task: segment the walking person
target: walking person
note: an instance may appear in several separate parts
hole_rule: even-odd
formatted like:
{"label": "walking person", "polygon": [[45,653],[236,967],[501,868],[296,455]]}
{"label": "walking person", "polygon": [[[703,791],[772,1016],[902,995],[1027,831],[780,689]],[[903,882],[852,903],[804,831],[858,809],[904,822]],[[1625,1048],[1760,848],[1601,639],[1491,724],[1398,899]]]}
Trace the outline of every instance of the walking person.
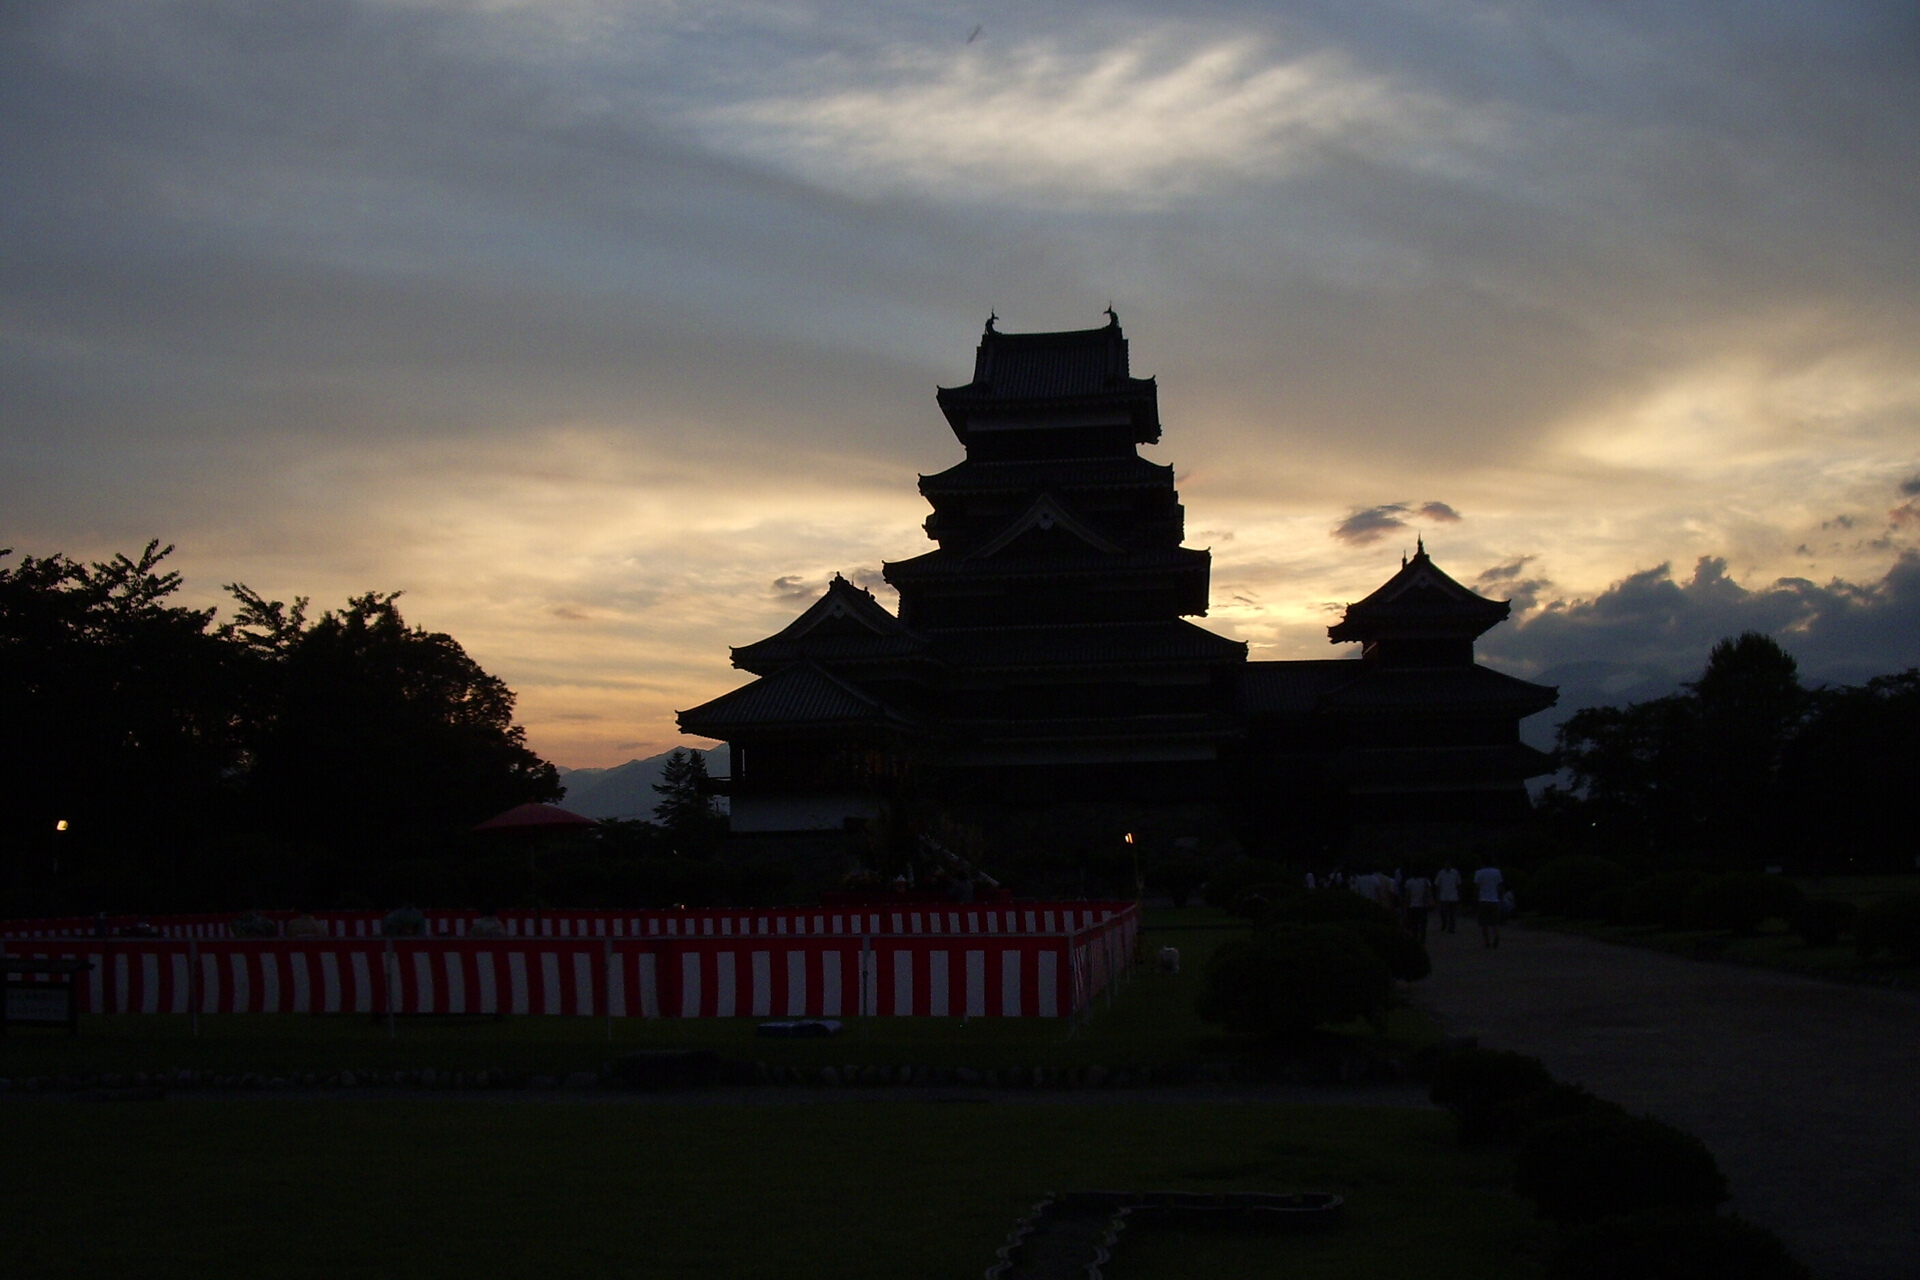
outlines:
{"label": "walking person", "polygon": [[1416,869],[1415,873],[1404,881],[1403,896],[1406,929],[1423,945],[1427,938],[1429,910],[1433,902],[1434,885],[1422,870]]}
{"label": "walking person", "polygon": [[1499,931],[1504,913],[1503,893],[1505,888],[1503,876],[1498,867],[1483,865],[1473,874],[1479,924],[1483,935],[1483,946],[1497,948],[1499,944]]}
{"label": "walking person", "polygon": [[1440,919],[1440,931],[1445,934],[1457,933],[1457,912],[1460,900],[1461,874],[1449,861],[1437,874],[1433,883]]}

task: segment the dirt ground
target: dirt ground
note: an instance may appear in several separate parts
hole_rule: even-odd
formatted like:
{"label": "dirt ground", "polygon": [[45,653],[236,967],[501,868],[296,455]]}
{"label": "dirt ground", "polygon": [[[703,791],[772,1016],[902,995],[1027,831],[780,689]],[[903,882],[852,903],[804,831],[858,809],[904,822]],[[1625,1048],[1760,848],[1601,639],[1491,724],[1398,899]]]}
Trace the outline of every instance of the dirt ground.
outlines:
{"label": "dirt ground", "polygon": [[1534,1053],[1561,1079],[1583,1082],[1597,1094],[1695,1132],[1712,1148],[1729,1177],[1735,1211],[1778,1232],[1823,1280],[1909,1280],[1920,1275],[1920,994],[1821,982],[1780,973],[1682,958],[1544,931],[1508,928],[1497,951],[1483,948],[1478,929],[1463,918],[1458,935],[1429,937],[1435,973],[1416,988],[1416,998],[1453,1034],[1477,1035],[1483,1046]]}

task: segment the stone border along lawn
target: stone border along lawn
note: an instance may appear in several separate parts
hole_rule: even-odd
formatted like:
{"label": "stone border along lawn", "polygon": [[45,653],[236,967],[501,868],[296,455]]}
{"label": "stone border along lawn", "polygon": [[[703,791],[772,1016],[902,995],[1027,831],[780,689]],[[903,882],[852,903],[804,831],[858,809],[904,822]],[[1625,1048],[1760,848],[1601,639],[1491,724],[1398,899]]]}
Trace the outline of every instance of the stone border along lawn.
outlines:
{"label": "stone border along lawn", "polygon": [[[1290,1060],[1270,1067],[1241,1063],[982,1068],[844,1064],[815,1068],[721,1061],[717,1086],[782,1086],[817,1089],[922,1087],[1055,1090],[1116,1089],[1222,1084],[1354,1085],[1396,1083],[1407,1079],[1407,1069],[1396,1060],[1357,1056],[1343,1058]],[[269,1074],[251,1071],[234,1073],[185,1069],[151,1072],[97,1072],[0,1078],[0,1096],[79,1095],[88,1100],[161,1100],[174,1091],[259,1091],[389,1089],[490,1092],[504,1090],[649,1090],[626,1086],[612,1067],[559,1074],[500,1070],[465,1071],[415,1070]]]}
{"label": "stone border along lawn", "polygon": [[1518,1280],[1535,1275],[1551,1234],[1505,1186],[1507,1156],[1460,1148],[1449,1116],[1435,1109],[1237,1103],[949,1105],[904,1102],[561,1108],[479,1102],[450,1108],[397,1099],[344,1108],[327,1102],[266,1098],[246,1106],[187,1101],[158,1106],[8,1105],[9,1213],[0,1216],[0,1250],[12,1273],[56,1280],[133,1272],[152,1280],[269,1274],[283,1280],[400,1273],[412,1280],[559,1280],[606,1276],[748,1280],[978,1280],[1012,1224],[1052,1189],[1113,1185],[1197,1191],[1331,1192],[1345,1198],[1343,1222],[1324,1236],[1261,1238],[1198,1232],[1170,1256],[1154,1232],[1128,1244],[1128,1280],[1168,1280],[1199,1275],[1283,1274],[1294,1280],[1418,1274],[1424,1280]]}
{"label": "stone border along lawn", "polygon": [[1105,1268],[1120,1243],[1157,1228],[1247,1233],[1323,1231],[1336,1227],[1343,1205],[1342,1197],[1325,1193],[1079,1191],[1051,1194],[1019,1221],[997,1253],[998,1261],[985,1272],[985,1280],[1105,1280]]}

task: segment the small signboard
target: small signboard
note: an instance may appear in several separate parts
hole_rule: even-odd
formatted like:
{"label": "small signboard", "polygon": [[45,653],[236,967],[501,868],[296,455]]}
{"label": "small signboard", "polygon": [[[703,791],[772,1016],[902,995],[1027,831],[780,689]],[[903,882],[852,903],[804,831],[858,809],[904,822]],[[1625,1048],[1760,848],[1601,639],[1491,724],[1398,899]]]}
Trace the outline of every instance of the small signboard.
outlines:
{"label": "small signboard", "polygon": [[4,1002],[0,1002],[0,1030],[15,1025],[65,1026],[70,1032],[77,1032],[79,1004],[76,982],[79,975],[93,968],[92,961],[73,959],[49,960],[0,958],[0,978],[4,983]]}
{"label": "small signboard", "polygon": [[73,992],[68,985],[34,984],[8,985],[6,992],[5,1020],[10,1024],[66,1025],[73,1021]]}

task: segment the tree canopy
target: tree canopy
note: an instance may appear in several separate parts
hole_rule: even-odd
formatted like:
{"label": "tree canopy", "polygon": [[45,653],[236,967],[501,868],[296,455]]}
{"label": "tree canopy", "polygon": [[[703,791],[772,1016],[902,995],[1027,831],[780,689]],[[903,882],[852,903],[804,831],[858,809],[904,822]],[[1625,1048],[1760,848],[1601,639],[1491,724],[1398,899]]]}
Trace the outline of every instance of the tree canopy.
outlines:
{"label": "tree canopy", "polygon": [[661,780],[652,787],[661,797],[654,807],[655,818],[666,833],[672,847],[682,855],[694,857],[709,856],[715,851],[725,823],[717,814],[708,787],[709,778],[704,753],[675,748],[663,764]]}
{"label": "tree canopy", "polygon": [[1911,866],[1911,850],[1891,846],[1881,833],[1903,826],[1901,781],[1920,769],[1920,669],[1877,678],[1863,686],[1802,687],[1794,658],[1771,637],[1750,632],[1716,643],[1700,677],[1675,695],[1622,707],[1588,707],[1567,718],[1559,730],[1559,759],[1573,787],[1548,792],[1547,808],[1573,832],[1596,840],[1612,852],[1632,852],[1667,862],[1744,869],[1788,863],[1833,869],[1905,869]]}
{"label": "tree canopy", "polygon": [[0,836],[7,910],[22,911],[234,905],[254,896],[324,898],[513,804],[559,797],[557,772],[525,746],[523,731],[511,721],[515,696],[449,636],[405,623],[393,594],[368,593],[310,620],[305,598],[286,605],[234,584],[235,618],[216,625],[216,611],[174,604],[181,578],[161,565],[173,549],[155,540],[139,554],[86,565],[62,555],[0,559],[0,741]]}

